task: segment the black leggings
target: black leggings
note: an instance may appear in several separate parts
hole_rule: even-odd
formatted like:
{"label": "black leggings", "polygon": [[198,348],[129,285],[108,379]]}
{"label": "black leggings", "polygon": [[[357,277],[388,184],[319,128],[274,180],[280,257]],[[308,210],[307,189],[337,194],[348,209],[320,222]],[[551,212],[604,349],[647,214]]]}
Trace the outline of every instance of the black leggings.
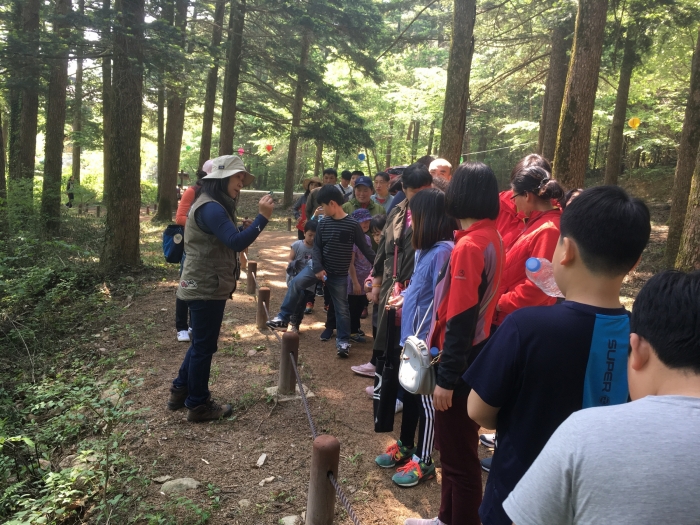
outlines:
{"label": "black leggings", "polygon": [[404,392],[403,397],[403,411],[400,438],[403,445],[412,448],[414,444],[415,431],[417,426],[419,432],[418,437],[416,454],[423,462],[428,463],[432,461],[431,457],[434,441],[435,429],[434,431],[435,410],[432,401],[432,396],[418,395]]}

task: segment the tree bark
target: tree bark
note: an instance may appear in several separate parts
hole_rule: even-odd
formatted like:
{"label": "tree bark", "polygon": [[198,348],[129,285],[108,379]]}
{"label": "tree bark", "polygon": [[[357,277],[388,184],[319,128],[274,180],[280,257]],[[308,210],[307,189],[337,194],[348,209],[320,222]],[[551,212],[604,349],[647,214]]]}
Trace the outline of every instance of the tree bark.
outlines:
{"label": "tree bark", "polygon": [[110,171],[110,190],[106,196],[107,214],[106,218],[105,241],[99,262],[104,272],[109,273],[124,267],[135,267],[140,264],[139,238],[140,182],[141,156],[140,151],[142,117],[144,0],[117,0],[115,6],[117,23],[114,30],[113,107],[119,109],[113,112],[113,130],[110,143],[112,153]]}
{"label": "tree bark", "polygon": [[316,151],[314,165],[314,177],[319,177],[322,170],[322,163],[323,145],[323,141],[317,139],[316,144]]}
{"label": "tree bark", "polygon": [[[111,179],[109,172],[112,157],[111,153],[112,107],[112,70],[111,59],[108,55],[102,58],[101,68],[102,70],[102,102],[103,132],[103,201],[107,203],[107,196]],[[102,11],[105,25],[102,30],[102,36],[103,46],[107,49],[112,48],[111,23],[111,0],[103,0]]]}
{"label": "tree bark", "polygon": [[427,151],[426,155],[431,155],[433,144],[434,136],[435,124],[435,120],[431,121],[431,122],[428,141]]}
{"label": "tree bark", "polygon": [[40,76],[40,66],[38,58],[39,48],[40,14],[40,0],[26,0],[22,12],[22,31],[25,36],[27,52],[22,69],[21,108],[19,134],[19,145],[17,169],[17,199],[18,208],[15,212],[22,218],[31,214],[33,206],[33,182],[35,171],[36,144],[39,97],[38,89]]}
{"label": "tree bark", "polygon": [[[8,136],[8,174],[10,181],[10,185],[21,179],[19,168],[20,134],[21,122],[21,97],[20,82],[23,68],[18,56],[14,56],[11,62],[11,68],[8,72],[9,81],[8,86],[9,125]],[[11,16],[11,26],[15,35],[21,33],[22,29],[22,6],[19,0],[14,0],[12,5]],[[10,192],[14,189],[10,186]]]}
{"label": "tree bark", "polygon": [[0,111],[0,239],[5,240],[9,229],[8,225],[7,204],[6,162],[6,151],[5,147],[6,141],[6,135],[8,127],[3,125],[5,121],[2,121],[2,111]]}
{"label": "tree bark", "polygon": [[307,76],[307,70],[311,40],[311,34],[308,29],[304,29],[302,34],[301,43],[299,69],[298,67],[294,99],[292,107],[292,121],[285,177],[283,206],[288,208],[292,203],[295,169],[300,124],[303,107],[304,95],[304,88]]}
{"label": "tree bark", "polygon": [[223,90],[221,126],[220,133],[219,155],[231,155],[235,152],[233,144],[236,115],[237,96],[242,57],[243,41],[243,33],[245,24],[246,6],[246,0],[231,0],[231,16],[233,20],[231,35],[229,35],[230,43]]}
{"label": "tree bark", "polygon": [[68,26],[66,18],[72,7],[71,0],[56,0],[54,14],[53,31],[57,38],[60,47],[55,53],[63,58],[52,59],[47,101],[44,174],[43,181],[41,204],[41,217],[46,233],[52,236],[58,236],[60,229],[61,182],[62,174],[62,161],[65,133],[66,111],[66,93],[68,77],[67,71],[69,50],[67,44],[70,30]]}
{"label": "tree bark", "polygon": [[[167,84],[167,117],[163,153],[163,170],[161,178],[162,186],[159,191],[158,210],[152,219],[156,221],[171,221],[173,215],[177,209],[177,196],[176,187],[178,183],[177,176],[179,165],[183,134],[187,95],[186,83],[179,76],[178,71],[170,71],[170,78]],[[186,42],[186,28],[188,0],[174,0],[174,18],[173,25],[177,29],[179,36],[177,44],[184,49]]]}
{"label": "tree bark", "polygon": [[621,170],[622,150],[624,135],[624,127],[626,120],[626,114],[631,78],[635,66],[638,60],[636,48],[636,28],[629,28],[627,32],[622,59],[614,112],[610,133],[604,183],[608,185],[617,185],[619,175]]}
{"label": "tree bark", "polygon": [[160,201],[161,188],[163,188],[164,159],[165,143],[165,107],[166,101],[165,92],[165,88],[163,84],[163,75],[161,74],[159,81],[157,100],[157,187],[156,199]]}
{"label": "tree bark", "polygon": [[210,51],[212,55],[213,63],[208,72],[207,76],[205,97],[202,121],[202,130],[200,146],[200,152],[198,164],[198,168],[201,169],[203,165],[211,156],[212,133],[214,114],[216,102],[216,95],[219,65],[219,53],[218,49],[221,43],[222,33],[222,28],[224,19],[226,0],[217,0],[215,10]]}
{"label": "tree bark", "polygon": [[447,79],[441,133],[440,157],[444,158],[454,166],[459,165],[461,151],[466,122],[466,114],[469,95],[469,82],[474,43],[473,35],[476,13],[476,0],[454,0],[452,37],[447,72]]}
{"label": "tree bark", "polygon": [[568,54],[571,49],[572,41],[572,33],[574,29],[574,20],[573,16],[555,27],[552,31],[549,70],[546,85],[545,100],[543,104],[543,109],[541,129],[541,143],[540,152],[546,159],[553,160],[556,144],[559,124],[569,65],[569,59]]}
{"label": "tree bark", "polygon": [[675,265],[677,269],[684,271],[700,270],[700,151],[699,151],[692,180],[684,226],[681,238],[679,251]]}
{"label": "tree bark", "polygon": [[594,106],[597,89],[608,0],[580,0],[578,8],[571,59],[566,84],[554,157],[553,174],[566,188],[578,188],[584,186],[586,168],[588,160]]}
{"label": "tree bark", "polygon": [[372,148],[371,152],[372,152],[373,157],[375,165],[376,171],[375,173],[380,172],[382,171],[380,167],[378,158],[376,150],[376,148]]}
{"label": "tree bark", "polygon": [[[82,121],[83,76],[83,58],[82,60],[83,49],[81,44],[76,51],[77,58],[76,63],[75,92],[72,129],[73,133],[72,144],[72,175],[76,184],[80,184],[81,170],[81,143]],[[85,0],[78,0],[78,10],[81,16],[84,16]],[[81,37],[80,42],[82,45],[82,28],[80,28],[81,32]]]}
{"label": "tree bark", "polygon": [[411,163],[415,162],[417,155],[417,151],[419,138],[420,128],[420,121],[416,120],[414,122],[413,131],[411,151]]}
{"label": "tree bark", "polygon": [[677,162],[672,193],[672,201],[665,261],[668,267],[672,267],[676,260],[678,253],[682,231],[684,226],[693,171],[700,141],[700,36],[699,34],[693,56],[691,68],[690,87],[680,142],[678,149]]}

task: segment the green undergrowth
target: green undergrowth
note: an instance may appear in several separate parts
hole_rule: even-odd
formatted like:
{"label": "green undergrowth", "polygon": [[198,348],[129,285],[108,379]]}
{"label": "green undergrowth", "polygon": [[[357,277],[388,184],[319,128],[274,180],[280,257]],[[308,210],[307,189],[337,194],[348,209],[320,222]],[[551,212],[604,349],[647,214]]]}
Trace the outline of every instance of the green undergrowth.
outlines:
{"label": "green undergrowth", "polygon": [[144,500],[153,469],[137,465],[128,452],[147,430],[143,422],[144,414],[131,405],[128,395],[141,381],[124,372],[134,354],[133,348],[111,353],[100,349],[102,337],[112,338],[129,328],[119,321],[120,313],[138,296],[146,293],[153,283],[169,276],[173,266],[164,264],[159,241],[163,226],[142,222],[142,266],[130,274],[106,276],[99,273],[99,251],[104,233],[104,218],[76,214],[76,210],[64,211],[60,238],[46,238],[31,221],[0,240],[0,522],[12,525],[97,523],[204,524],[211,512],[188,498],[171,498],[155,507]]}

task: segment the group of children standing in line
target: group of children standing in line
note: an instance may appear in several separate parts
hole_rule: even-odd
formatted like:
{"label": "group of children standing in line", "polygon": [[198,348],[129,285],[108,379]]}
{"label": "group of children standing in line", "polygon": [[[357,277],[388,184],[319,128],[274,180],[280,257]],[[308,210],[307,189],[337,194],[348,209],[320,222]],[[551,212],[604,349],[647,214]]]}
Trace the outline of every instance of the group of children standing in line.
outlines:
{"label": "group of children standing in line", "polygon": [[[663,456],[648,444],[668,436],[667,427],[682,428],[673,455],[679,468],[700,487],[698,465],[700,416],[700,273],[664,272],[652,278],[638,296],[632,315],[621,305],[619,295],[624,278],[635,268],[649,239],[651,227],[648,207],[618,187],[603,186],[567,193],[551,176],[550,162],[538,155],[528,155],[513,168],[510,190],[499,193],[495,174],[482,163],[462,163],[445,184],[435,184],[427,167],[419,163],[406,167],[402,175],[402,201],[392,208],[372,250],[362,228],[344,213],[341,190],[328,183],[316,192],[325,219],[306,222],[304,229],[323,228],[323,236],[315,238],[305,278],[291,280],[289,297],[303,305],[299,291],[329,275],[344,278],[346,287],[331,285],[337,318],[346,314],[344,307],[357,292],[368,265],[357,271],[359,257],[374,262],[364,292],[378,308],[373,360],[351,368],[360,375],[375,376],[378,357],[386,350],[388,332],[394,330],[399,351],[408,336],[418,336],[440,352],[436,368],[437,385],[431,397],[403,393],[404,414],[399,439],[375,459],[380,468],[400,467],[392,479],[400,486],[413,486],[434,475],[433,442],[440,455],[442,478],[440,509],[436,518],[407,518],[405,525],[548,523],[698,523],[700,500],[652,478],[666,471]],[[567,299],[559,303],[539,289],[525,274],[525,262],[531,256],[552,261],[556,282]],[[496,429],[494,454],[483,499],[478,444],[478,428]],[[401,327],[387,325],[387,308],[401,308]],[[347,329],[338,329],[338,356],[347,357]],[[290,318],[284,308],[269,325],[284,331]],[[367,224],[369,213],[362,207],[352,214]],[[610,440],[620,444],[614,450],[602,444]],[[369,388],[373,395],[381,395],[381,388]],[[643,463],[634,457],[639,449]]]}

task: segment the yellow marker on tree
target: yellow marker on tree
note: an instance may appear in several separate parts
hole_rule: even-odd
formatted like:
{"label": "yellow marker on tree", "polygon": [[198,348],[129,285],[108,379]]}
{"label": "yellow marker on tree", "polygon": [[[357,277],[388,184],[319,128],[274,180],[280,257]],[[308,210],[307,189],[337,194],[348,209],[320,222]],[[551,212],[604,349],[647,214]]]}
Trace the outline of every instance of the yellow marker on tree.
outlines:
{"label": "yellow marker on tree", "polygon": [[636,130],[639,126],[641,123],[640,119],[636,117],[632,117],[628,122],[628,124],[631,128]]}

